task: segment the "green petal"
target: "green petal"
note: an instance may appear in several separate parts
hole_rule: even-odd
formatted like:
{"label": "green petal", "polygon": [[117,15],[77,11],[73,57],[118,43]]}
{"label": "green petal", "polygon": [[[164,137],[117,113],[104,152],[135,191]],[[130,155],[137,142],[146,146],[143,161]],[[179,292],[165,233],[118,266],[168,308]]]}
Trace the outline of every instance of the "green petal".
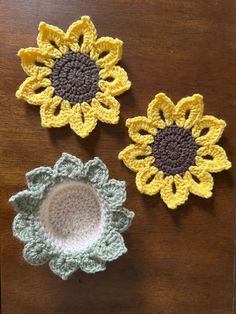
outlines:
{"label": "green petal", "polygon": [[48,186],[52,184],[53,179],[52,178],[53,174],[53,170],[49,167],[39,167],[27,173],[26,174],[27,183],[30,190],[38,190],[43,189]]}
{"label": "green petal", "polygon": [[40,242],[28,242],[25,246],[23,252],[23,256],[27,262],[33,265],[41,265],[45,263],[49,260],[50,256],[49,250],[48,246],[44,243]]}
{"label": "green petal", "polygon": [[99,194],[103,199],[108,207],[112,209],[122,206],[126,199],[126,187],[125,189],[126,184],[125,181],[119,181],[114,179],[110,179],[99,191]]}
{"label": "green petal", "polygon": [[93,256],[89,256],[85,255],[87,256],[83,256],[80,261],[80,266],[81,270],[86,272],[89,273],[95,273],[100,271],[104,271],[106,269],[105,262],[100,259],[97,258]]}
{"label": "green petal", "polygon": [[80,159],[74,156],[67,153],[63,153],[61,157],[56,163],[54,167],[54,171],[55,175],[60,177],[67,178],[76,179],[80,179],[82,176],[83,165]]}
{"label": "green petal", "polygon": [[111,221],[112,226],[120,232],[123,232],[128,229],[131,224],[133,218],[135,214],[134,213],[134,212],[127,210],[129,209],[123,208],[121,208],[116,211],[112,212],[112,223]]}
{"label": "green petal", "polygon": [[50,268],[55,274],[59,276],[64,280],[65,280],[73,273],[79,268],[79,259],[69,256],[59,256],[52,258],[49,263]]}
{"label": "green petal", "polygon": [[124,243],[123,236],[122,238],[121,234],[114,230],[109,232],[106,236],[97,246],[95,250],[96,254],[96,256],[100,258],[105,261],[111,261],[116,259],[123,254],[127,252],[127,249]]}
{"label": "green petal", "polygon": [[43,197],[43,192],[41,191],[37,192],[35,191],[24,190],[24,191],[19,192],[11,197],[9,200],[9,201],[14,207],[16,211],[23,212],[32,212],[37,210],[41,200]]}
{"label": "green petal", "polygon": [[105,164],[97,157],[96,156],[93,160],[89,160],[85,165],[85,175],[88,180],[93,184],[97,185],[101,185],[107,182],[109,174],[108,175],[108,170]]}
{"label": "green petal", "polygon": [[18,213],[15,217],[13,223],[13,235],[20,240],[24,242],[28,242],[29,241],[33,238],[34,232],[34,217],[32,214]]}

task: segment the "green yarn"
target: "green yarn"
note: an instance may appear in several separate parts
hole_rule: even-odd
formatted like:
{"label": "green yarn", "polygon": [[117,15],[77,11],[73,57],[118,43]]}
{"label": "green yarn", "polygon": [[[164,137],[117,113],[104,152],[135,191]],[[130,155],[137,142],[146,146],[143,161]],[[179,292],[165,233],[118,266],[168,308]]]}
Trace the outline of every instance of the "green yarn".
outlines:
{"label": "green yarn", "polygon": [[[105,266],[106,262],[115,260],[127,251],[122,234],[130,225],[135,214],[122,206],[126,199],[125,182],[112,179],[109,179],[108,169],[102,161],[96,157],[84,164],[76,157],[64,152],[53,168],[47,167],[40,167],[33,170],[26,174],[28,189],[20,192],[13,196],[9,200],[13,205],[17,213],[13,223],[13,235],[17,238],[25,243],[23,251],[23,256],[27,262],[33,265],[40,265],[48,262],[52,271],[63,279],[67,279],[70,275],[79,269],[87,273],[94,273],[105,270]],[[95,242],[82,249],[66,249],[51,237],[50,232],[46,230],[41,218],[40,213],[43,202],[55,187],[66,182],[82,182],[92,187],[100,200],[104,216],[104,222],[102,226],[102,230]]]}

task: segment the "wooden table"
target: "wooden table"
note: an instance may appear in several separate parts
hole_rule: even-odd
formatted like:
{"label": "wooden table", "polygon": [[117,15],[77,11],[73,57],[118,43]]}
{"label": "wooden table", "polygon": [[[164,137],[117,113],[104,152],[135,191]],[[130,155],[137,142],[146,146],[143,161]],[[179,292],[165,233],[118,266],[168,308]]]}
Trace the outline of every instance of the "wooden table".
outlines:
{"label": "wooden table", "polygon": [[[0,230],[2,239],[1,264],[2,314],[46,313],[51,314],[73,313],[90,314],[127,314],[132,313],[139,314],[228,314],[233,312],[234,254],[234,237],[235,169],[214,175],[215,181],[214,195],[209,201],[191,196],[187,204],[175,211],[168,210],[159,197],[143,196],[137,192],[134,182],[135,175],[116,159],[118,152],[130,143],[125,126],[126,118],[137,115],[144,115],[148,104],[157,92],[164,91],[176,102],[183,97],[197,93],[204,95],[206,113],[225,119],[228,124],[220,143],[225,149],[231,161],[236,164],[236,104],[235,97],[236,75],[235,69],[236,63],[236,2],[232,0],[217,1],[189,0],[176,1],[126,0],[72,1],[56,0],[43,1],[31,0],[2,0],[0,6],[1,30],[0,61],[1,71],[0,93],[1,99],[1,163],[0,176],[1,226]],[[25,188],[24,172],[41,165],[52,165],[64,151],[77,155],[85,161],[97,155],[108,165],[112,177],[126,180],[128,187],[127,207],[133,209],[136,215],[133,225],[125,235],[125,240],[129,249],[129,253],[107,266],[107,271],[93,275],[78,272],[67,281],[63,281],[52,274],[47,265],[39,267],[33,267],[24,262],[22,256],[22,244],[12,237],[11,226],[14,212],[8,201],[9,196]],[[82,140],[66,127],[59,129],[44,129],[40,126],[39,109],[16,99],[15,91],[26,76],[20,66],[20,61],[16,55],[20,47],[36,46],[37,25],[42,20],[66,30],[69,25],[82,15],[90,15],[100,36],[107,35],[124,40],[124,50],[121,65],[125,67],[132,82],[132,89],[118,98],[122,105],[120,124],[113,126],[100,123],[90,137]]]}

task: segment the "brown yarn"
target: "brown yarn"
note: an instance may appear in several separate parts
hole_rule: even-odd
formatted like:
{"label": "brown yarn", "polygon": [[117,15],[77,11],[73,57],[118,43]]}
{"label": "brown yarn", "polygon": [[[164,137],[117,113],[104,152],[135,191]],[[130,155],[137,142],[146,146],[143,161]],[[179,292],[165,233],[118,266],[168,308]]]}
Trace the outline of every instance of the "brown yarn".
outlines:
{"label": "brown yarn", "polygon": [[56,60],[50,76],[51,82],[55,90],[55,94],[59,96],[73,104],[85,102],[90,102],[95,96],[99,89],[98,83],[99,81],[99,74],[100,68],[96,65],[94,61],[90,59],[89,55],[82,53],[78,53],[70,52],[60,57],[62,58]]}
{"label": "brown yarn", "polygon": [[159,130],[155,137],[154,141],[151,145],[152,149],[152,154],[155,158],[155,164],[159,170],[163,171],[165,175],[173,175],[178,174],[183,175],[187,171],[189,167],[195,163],[196,152],[198,148],[194,138],[193,138],[189,129],[181,128],[173,124],[172,126]]}

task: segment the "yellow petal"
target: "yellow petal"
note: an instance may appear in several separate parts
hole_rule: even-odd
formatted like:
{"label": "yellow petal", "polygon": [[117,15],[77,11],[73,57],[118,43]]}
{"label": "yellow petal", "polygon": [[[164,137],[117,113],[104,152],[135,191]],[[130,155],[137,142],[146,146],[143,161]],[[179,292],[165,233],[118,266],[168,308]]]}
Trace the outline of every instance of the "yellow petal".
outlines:
{"label": "yellow petal", "polygon": [[[215,118],[214,116],[206,115],[197,123],[196,123],[192,129],[192,134],[196,139],[196,143],[199,145],[206,146],[211,144],[215,144],[220,138],[223,132],[226,125],[226,124],[223,120]],[[206,134],[201,136],[201,132],[205,129],[209,129],[208,130]]]}
{"label": "yellow petal", "polygon": [[212,196],[213,182],[214,184],[211,174],[205,171],[198,167],[194,166],[191,166],[188,171],[185,173],[184,178],[186,184],[189,188],[189,191],[194,194],[204,198],[208,198]]}
{"label": "yellow petal", "polygon": [[171,100],[164,93],[160,93],[155,96],[154,100],[150,103],[148,107],[147,114],[148,118],[152,120],[153,124],[158,128],[164,128],[165,126],[169,126],[173,123],[174,119],[174,116],[175,106]]}
{"label": "yellow petal", "polygon": [[[65,100],[61,100],[63,99],[57,95],[50,100],[46,103],[41,106],[40,108],[40,112],[42,124],[43,127],[61,127],[65,125],[69,122],[69,120],[71,113],[71,108],[69,102]],[[56,114],[56,111],[58,111],[58,107],[60,109],[58,114]]]}
{"label": "yellow petal", "polygon": [[18,51],[18,55],[21,59],[21,63],[22,67],[26,73],[30,76],[36,76],[45,77],[51,74],[51,69],[53,66],[54,62],[51,57],[47,54],[45,54],[38,48],[27,48],[25,49],[21,49]]}
{"label": "yellow petal", "polygon": [[176,123],[179,127],[190,128],[201,119],[203,113],[204,107],[203,102],[203,98],[200,94],[196,94],[191,97],[187,97],[182,99],[177,103],[176,108]]}
{"label": "yellow petal", "polygon": [[[131,144],[119,153],[118,158],[118,159],[122,160],[129,169],[136,172],[150,166],[154,161],[156,159],[152,156],[149,156],[151,154],[152,150],[150,146],[143,145],[137,144]],[[148,156],[148,157],[143,158],[139,158],[144,156]]]}
{"label": "yellow petal", "polygon": [[52,98],[54,91],[54,87],[50,86],[51,84],[50,80],[46,78],[34,77],[28,77],[21,85],[17,91],[16,96],[18,99],[22,99],[33,105],[41,105],[46,102]]}
{"label": "yellow petal", "polygon": [[144,194],[150,195],[154,195],[158,193],[163,185],[163,172],[159,171],[158,170],[155,166],[151,166],[143,169],[139,171],[136,175],[136,184],[139,191]]}
{"label": "yellow petal", "polygon": [[[128,129],[129,136],[134,142],[142,144],[148,144],[152,143],[157,132],[157,128],[153,126],[152,121],[149,119],[145,117],[140,116],[138,117],[130,118],[126,120],[126,125]],[[151,133],[146,135],[141,135],[139,131],[143,130],[149,133]]]}
{"label": "yellow petal", "polygon": [[96,95],[96,98],[93,99],[91,105],[94,110],[95,115],[97,119],[103,122],[111,124],[117,124],[119,120],[120,106],[119,102],[112,96],[98,92]]}
{"label": "yellow petal", "polygon": [[59,58],[63,54],[65,54],[68,50],[68,44],[66,39],[65,34],[62,30],[55,26],[50,25],[42,21],[39,25],[39,33],[37,39],[37,43],[38,45],[44,53],[47,53],[54,58]]}
{"label": "yellow petal", "polygon": [[87,137],[96,126],[97,122],[97,118],[95,116],[93,108],[88,104],[84,102],[80,105],[81,104],[78,104],[72,107],[72,112],[69,120],[70,126],[74,131],[78,135],[83,138]]}
{"label": "yellow petal", "polygon": [[229,169],[231,166],[231,162],[228,161],[226,154],[223,148],[218,145],[208,145],[210,146],[206,146],[200,147],[197,151],[197,157],[195,158],[195,162],[198,167],[206,171],[215,172],[219,172],[223,170]]}
{"label": "yellow petal", "polygon": [[[68,40],[70,48],[73,52],[77,52],[88,53],[90,52],[96,40],[96,30],[93,23],[92,22],[89,17],[90,16],[83,16],[81,19],[73,23],[68,29],[66,35],[66,37]],[[82,44],[80,47],[80,40],[82,36]]]}
{"label": "yellow petal", "polygon": [[[99,87],[101,91],[106,92],[113,96],[116,96],[121,94],[128,90],[131,86],[131,82],[128,79],[128,77],[126,71],[122,68],[118,66],[112,66],[114,67],[102,69],[99,74],[102,79],[102,80],[99,81]],[[111,82],[106,79],[112,79],[112,81]]]}
{"label": "yellow petal", "polygon": [[[168,176],[164,179],[163,183],[163,187],[161,189],[160,193],[163,200],[169,208],[174,209],[178,206],[184,203],[188,199],[189,191],[189,190],[183,178],[179,175],[175,175],[174,177],[172,176]],[[173,188],[174,189],[176,190],[174,192]]]}
{"label": "yellow petal", "polygon": [[[96,42],[92,50],[91,51],[91,55],[90,55],[93,60],[96,61],[96,64],[103,68],[110,67],[114,65],[121,59],[122,53],[122,47],[123,43],[121,40],[108,37],[100,37]],[[102,55],[103,53],[107,53],[107,55],[103,57]]]}

